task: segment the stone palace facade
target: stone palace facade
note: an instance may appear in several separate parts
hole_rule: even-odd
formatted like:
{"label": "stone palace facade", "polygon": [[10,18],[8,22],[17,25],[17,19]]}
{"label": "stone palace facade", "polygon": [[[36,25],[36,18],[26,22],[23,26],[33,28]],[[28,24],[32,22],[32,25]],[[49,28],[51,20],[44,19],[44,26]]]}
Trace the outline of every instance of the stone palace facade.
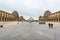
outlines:
{"label": "stone palace facade", "polygon": [[6,12],[2,10],[0,10],[0,21],[18,21],[22,20],[21,16],[20,18],[18,12],[16,11],[14,11],[11,13]]}
{"label": "stone palace facade", "polygon": [[44,15],[39,17],[39,21],[60,21],[60,11],[59,11],[52,13],[48,10],[44,13]]}

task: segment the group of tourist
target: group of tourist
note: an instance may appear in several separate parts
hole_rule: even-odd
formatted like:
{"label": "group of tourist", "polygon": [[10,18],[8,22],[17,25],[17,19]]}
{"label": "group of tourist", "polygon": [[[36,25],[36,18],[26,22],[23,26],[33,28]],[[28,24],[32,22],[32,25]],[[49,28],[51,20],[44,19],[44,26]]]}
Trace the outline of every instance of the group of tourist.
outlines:
{"label": "group of tourist", "polygon": [[53,28],[53,23],[49,23],[48,26],[49,24],[49,28]]}

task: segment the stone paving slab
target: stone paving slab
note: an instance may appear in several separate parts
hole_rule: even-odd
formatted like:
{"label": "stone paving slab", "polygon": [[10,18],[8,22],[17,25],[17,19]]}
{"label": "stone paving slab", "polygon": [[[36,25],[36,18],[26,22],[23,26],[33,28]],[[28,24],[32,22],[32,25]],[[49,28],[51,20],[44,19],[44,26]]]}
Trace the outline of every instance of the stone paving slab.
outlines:
{"label": "stone paving slab", "polygon": [[[41,25],[41,24],[39,24],[37,22],[34,22],[34,23],[27,23],[28,22],[20,23],[9,27],[0,28],[0,40],[59,40],[60,39],[59,37],[60,37],[60,32],[59,33],[60,29],[54,27],[53,29],[50,29],[50,28],[49,29],[47,24],[43,24]],[[54,37],[54,36],[56,36]],[[55,39],[54,39],[55,38]]]}

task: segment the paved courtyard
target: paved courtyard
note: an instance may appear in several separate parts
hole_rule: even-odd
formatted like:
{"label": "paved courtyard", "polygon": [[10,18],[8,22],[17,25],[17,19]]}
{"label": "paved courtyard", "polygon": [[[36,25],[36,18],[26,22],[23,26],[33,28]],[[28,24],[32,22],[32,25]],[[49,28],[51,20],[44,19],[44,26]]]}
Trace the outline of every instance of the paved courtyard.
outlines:
{"label": "paved courtyard", "polygon": [[38,24],[38,22],[28,23],[30,22],[26,22],[20,23],[19,21],[19,24],[17,24],[7,27],[0,28],[0,40],[60,40],[60,28],[59,27],[60,23],[56,24],[58,23],[54,24],[54,28],[53,29],[49,28],[48,27],[48,23],[44,24]]}

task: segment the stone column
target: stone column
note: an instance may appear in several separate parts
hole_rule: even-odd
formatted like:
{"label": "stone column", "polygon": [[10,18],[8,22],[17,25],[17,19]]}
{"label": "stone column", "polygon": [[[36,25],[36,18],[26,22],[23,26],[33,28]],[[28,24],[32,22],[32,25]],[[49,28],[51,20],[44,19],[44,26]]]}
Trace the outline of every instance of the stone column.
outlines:
{"label": "stone column", "polygon": [[59,17],[58,20],[59,22]]}
{"label": "stone column", "polygon": [[4,20],[5,22],[5,17]]}
{"label": "stone column", "polygon": [[5,18],[5,21],[7,21],[7,18]]}
{"label": "stone column", "polygon": [[7,22],[7,17],[6,20]]}
{"label": "stone column", "polygon": [[2,17],[1,20],[2,22]]}

